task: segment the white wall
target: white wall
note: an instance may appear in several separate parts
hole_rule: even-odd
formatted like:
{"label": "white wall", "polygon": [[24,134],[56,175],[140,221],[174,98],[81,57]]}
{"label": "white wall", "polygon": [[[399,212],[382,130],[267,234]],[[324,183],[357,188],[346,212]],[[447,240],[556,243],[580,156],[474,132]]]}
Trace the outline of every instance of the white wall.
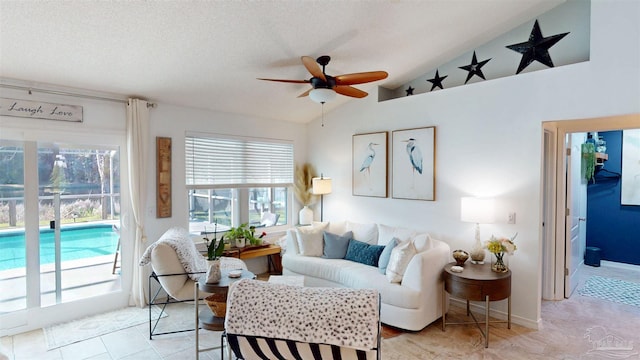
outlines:
{"label": "white wall", "polygon": [[[318,120],[308,124],[309,160],[317,170],[333,178],[333,192],[324,199],[324,216],[326,220],[350,219],[361,222],[377,222],[429,231],[434,236],[449,243],[452,249],[471,249],[474,237],[474,226],[460,221],[460,197],[465,196],[494,196],[498,201],[498,223],[481,227],[483,240],[492,234],[510,236],[517,232],[518,251],[511,259],[514,322],[536,328],[540,316],[541,242],[541,185],[542,121],[597,117],[640,112],[640,1],[603,1],[593,0],[592,5],[591,34],[591,61],[529,73],[378,103],[376,93],[362,100],[355,100],[325,115],[323,128]],[[351,147],[353,134],[404,129],[436,125],[436,201],[430,202],[383,198],[357,197],[351,195]],[[517,224],[505,224],[508,211],[517,212]],[[506,304],[496,304],[498,310],[506,310]]]}

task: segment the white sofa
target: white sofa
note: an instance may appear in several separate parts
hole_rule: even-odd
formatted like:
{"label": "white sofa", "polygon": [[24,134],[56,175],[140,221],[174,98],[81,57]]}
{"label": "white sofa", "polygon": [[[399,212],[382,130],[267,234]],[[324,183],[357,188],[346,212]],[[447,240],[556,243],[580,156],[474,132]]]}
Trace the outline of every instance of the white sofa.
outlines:
{"label": "white sofa", "polygon": [[345,287],[359,289],[369,288],[377,290],[381,296],[381,322],[399,328],[415,331],[420,330],[441,317],[442,291],[441,273],[443,268],[450,258],[450,247],[446,243],[432,238],[426,233],[419,233],[409,229],[393,227],[380,224],[360,224],[347,221],[345,222],[317,223],[312,226],[325,226],[325,231],[335,234],[343,234],[349,231],[353,232],[353,239],[375,245],[385,245],[394,237],[402,242],[411,241],[415,247],[417,252],[410,260],[400,283],[391,283],[385,275],[376,267],[344,259],[331,259],[315,256],[301,256],[296,228],[288,229],[286,237],[286,251],[282,259],[283,275],[305,276],[305,286],[330,287]]}

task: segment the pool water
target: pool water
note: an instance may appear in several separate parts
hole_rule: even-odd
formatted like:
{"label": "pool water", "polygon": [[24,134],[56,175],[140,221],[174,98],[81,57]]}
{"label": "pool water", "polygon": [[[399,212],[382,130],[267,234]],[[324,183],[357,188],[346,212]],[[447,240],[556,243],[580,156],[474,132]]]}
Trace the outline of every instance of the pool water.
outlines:
{"label": "pool water", "polygon": [[[61,228],[61,261],[67,261],[93,257],[114,254],[116,250],[119,235],[113,231],[111,225],[90,225],[88,226]],[[24,232],[10,232],[0,233],[0,271],[5,270],[25,267],[26,263],[25,242]],[[55,259],[55,248],[54,231],[50,229],[40,229],[40,265],[54,263]]]}

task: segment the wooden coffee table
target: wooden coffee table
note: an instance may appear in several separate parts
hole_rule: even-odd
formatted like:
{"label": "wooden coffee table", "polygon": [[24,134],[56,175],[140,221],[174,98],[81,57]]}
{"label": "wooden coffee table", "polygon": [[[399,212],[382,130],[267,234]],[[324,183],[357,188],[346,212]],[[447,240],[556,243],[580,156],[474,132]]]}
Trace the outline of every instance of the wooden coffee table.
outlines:
{"label": "wooden coffee table", "polygon": [[[463,272],[454,272],[450,269],[456,262],[446,264],[443,270],[442,317],[442,331],[445,331],[447,325],[476,324],[485,339],[485,349],[489,345],[489,311],[490,301],[495,301],[507,299],[508,303],[508,317],[507,321],[491,321],[491,323],[507,323],[510,330],[511,326],[511,272],[500,273],[492,272],[490,263],[482,265],[478,264],[465,264]],[[467,310],[467,316],[471,316],[475,322],[446,323],[446,292],[454,297],[466,300]],[[470,309],[469,304],[470,301],[485,301],[485,327],[484,331]]]}

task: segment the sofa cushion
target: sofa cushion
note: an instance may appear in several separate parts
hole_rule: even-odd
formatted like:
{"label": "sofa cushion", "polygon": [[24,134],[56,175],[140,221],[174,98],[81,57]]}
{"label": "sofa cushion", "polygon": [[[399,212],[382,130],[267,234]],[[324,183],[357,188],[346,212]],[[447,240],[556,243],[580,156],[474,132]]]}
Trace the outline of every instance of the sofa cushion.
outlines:
{"label": "sofa cushion", "polygon": [[367,265],[377,267],[380,255],[384,249],[384,246],[374,245],[368,244],[357,240],[351,239],[348,246],[347,252],[344,258],[347,260],[353,261]]}
{"label": "sofa cushion", "polygon": [[429,234],[425,233],[421,233],[412,237],[411,241],[412,240],[417,253],[419,253],[430,249],[433,247],[432,242],[432,240]]}
{"label": "sofa cushion", "polygon": [[386,270],[386,275],[389,282],[396,283],[401,282],[408,264],[416,253],[416,250],[413,241],[405,241],[405,242],[396,246],[392,251],[390,260]]}
{"label": "sofa cushion", "polygon": [[324,246],[323,249],[323,258],[343,259],[346,255],[349,242],[353,235],[352,232],[348,232],[342,235],[335,234],[325,231],[323,233]]}
{"label": "sofa cushion", "polygon": [[416,232],[413,230],[405,228],[388,226],[389,225],[378,224],[378,245],[386,245],[391,239],[395,238],[402,242],[410,239],[415,236]]}
{"label": "sofa cushion", "polygon": [[299,250],[301,255],[308,256],[323,256],[323,237],[324,227],[301,227],[295,229]]}
{"label": "sofa cushion", "polygon": [[399,242],[398,238],[393,237],[389,243],[387,243],[379,258],[378,265],[379,272],[382,274],[386,274],[386,269],[388,265],[393,248],[399,243]]}
{"label": "sofa cushion", "polygon": [[378,242],[378,231],[376,223],[366,224],[356,223],[347,221],[345,225],[345,231],[353,231],[353,239],[370,244],[376,245]]}
{"label": "sofa cushion", "polygon": [[330,281],[341,286],[353,288],[372,288],[378,290],[381,295],[382,303],[408,309],[414,309],[418,308],[422,305],[421,301],[420,292],[415,289],[386,281],[385,275],[379,273],[377,268],[351,261],[342,259],[328,259],[317,257],[307,257],[291,254],[286,254],[283,258],[283,266],[287,269],[297,274]]}

